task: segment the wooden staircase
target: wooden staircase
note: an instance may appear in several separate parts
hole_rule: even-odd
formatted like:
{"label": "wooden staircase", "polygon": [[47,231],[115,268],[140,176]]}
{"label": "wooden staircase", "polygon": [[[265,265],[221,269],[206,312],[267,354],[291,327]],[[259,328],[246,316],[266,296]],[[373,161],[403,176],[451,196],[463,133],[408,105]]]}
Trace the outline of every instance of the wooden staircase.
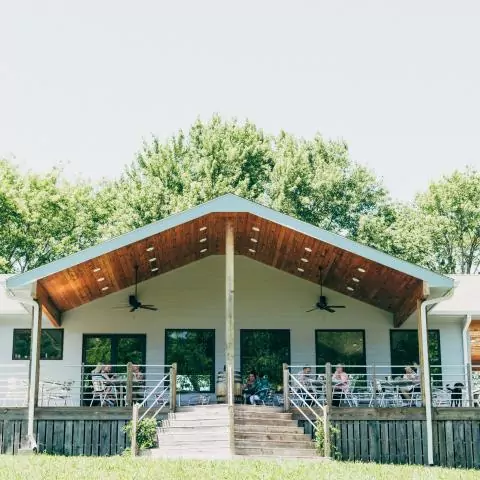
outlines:
{"label": "wooden staircase", "polygon": [[162,426],[158,428],[158,447],[144,452],[143,455],[156,458],[187,458],[210,459],[226,459],[234,456],[286,458],[318,458],[313,442],[292,418],[292,414],[283,412],[280,408],[256,406],[236,406],[234,424],[235,456],[231,453],[229,445],[228,410],[227,405],[208,405],[204,406],[181,407],[162,422]]}
{"label": "wooden staircase", "polygon": [[291,413],[284,413],[281,408],[256,406],[236,406],[235,411],[234,434],[236,455],[260,457],[291,458],[318,458],[313,441],[304,433],[303,428],[298,427],[298,423],[293,419]]}

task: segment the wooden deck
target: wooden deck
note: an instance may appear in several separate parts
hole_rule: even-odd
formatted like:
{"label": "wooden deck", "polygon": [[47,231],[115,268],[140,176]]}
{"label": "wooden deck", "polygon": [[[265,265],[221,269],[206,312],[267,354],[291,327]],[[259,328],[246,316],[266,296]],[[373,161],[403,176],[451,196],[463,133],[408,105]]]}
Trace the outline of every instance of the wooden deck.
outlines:
{"label": "wooden deck", "polygon": [[[330,415],[330,421],[335,430],[332,441],[337,458],[347,461],[358,461],[405,464],[426,464],[426,424],[424,408],[332,408]],[[130,444],[122,427],[131,419],[131,408],[108,407],[100,408],[76,407],[47,407],[35,409],[35,432],[40,451],[62,455],[106,456],[120,454]],[[433,414],[434,464],[452,467],[480,468],[480,408],[434,408]],[[16,454],[27,432],[27,408],[2,408],[0,412],[0,453]],[[307,433],[312,433],[311,426],[298,411],[292,411],[294,417]],[[308,410],[303,412],[311,417]]]}

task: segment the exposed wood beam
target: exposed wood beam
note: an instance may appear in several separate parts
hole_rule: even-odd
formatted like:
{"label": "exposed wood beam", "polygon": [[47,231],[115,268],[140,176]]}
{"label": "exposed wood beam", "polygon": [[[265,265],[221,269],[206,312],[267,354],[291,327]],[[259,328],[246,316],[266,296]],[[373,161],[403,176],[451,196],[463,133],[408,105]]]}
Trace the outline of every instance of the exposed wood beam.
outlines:
{"label": "exposed wood beam", "polygon": [[50,296],[45,288],[41,283],[37,282],[35,293],[35,298],[41,305],[42,311],[47,317],[50,321],[54,327],[59,328],[61,325],[61,320],[62,314]]}
{"label": "exposed wood beam", "polygon": [[398,328],[416,311],[417,307],[417,303],[426,299],[429,295],[429,288],[427,283],[420,280],[418,280],[411,289],[407,293],[407,297],[396,312],[394,312],[394,328]]}

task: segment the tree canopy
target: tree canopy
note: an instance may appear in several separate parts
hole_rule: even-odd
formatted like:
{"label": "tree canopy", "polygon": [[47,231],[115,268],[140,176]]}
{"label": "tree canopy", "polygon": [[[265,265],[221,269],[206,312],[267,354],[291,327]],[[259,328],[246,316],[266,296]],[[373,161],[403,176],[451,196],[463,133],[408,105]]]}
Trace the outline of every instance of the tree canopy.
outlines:
{"label": "tree canopy", "polygon": [[227,193],[234,193],[318,226],[362,242],[414,263],[445,273],[474,273],[480,268],[480,174],[474,170],[457,171],[432,183],[409,204],[392,201],[385,187],[371,170],[351,160],[346,142],[326,139],[318,134],[310,139],[299,138],[283,131],[276,135],[267,134],[251,122],[240,122],[215,116],[207,122],[197,120],[186,133],[182,131],[164,141],[156,137],[144,142],[131,165],[126,168],[119,179],[96,185],[85,181],[67,182],[58,168],[44,174],[23,173],[10,162],[0,159],[0,272],[8,273],[25,271],[112,237]]}

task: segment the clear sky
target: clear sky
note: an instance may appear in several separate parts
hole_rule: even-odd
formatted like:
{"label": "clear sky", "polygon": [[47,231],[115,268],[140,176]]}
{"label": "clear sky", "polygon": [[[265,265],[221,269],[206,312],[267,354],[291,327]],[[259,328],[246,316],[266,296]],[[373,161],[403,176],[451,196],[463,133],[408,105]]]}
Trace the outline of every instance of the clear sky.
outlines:
{"label": "clear sky", "polygon": [[69,176],[79,174],[94,179],[117,176],[125,164],[131,162],[143,139],[152,133],[164,138],[181,128],[187,128],[198,116],[207,120],[215,111],[226,117],[248,118],[271,134],[283,129],[308,138],[318,131],[328,138],[342,137],[349,143],[353,159],[374,169],[396,198],[409,199],[431,179],[467,164],[480,168],[480,2],[476,0],[377,0],[312,0],[172,1],[90,0],[76,1],[0,0],[0,156],[13,157],[24,167],[42,171],[62,161]]}

